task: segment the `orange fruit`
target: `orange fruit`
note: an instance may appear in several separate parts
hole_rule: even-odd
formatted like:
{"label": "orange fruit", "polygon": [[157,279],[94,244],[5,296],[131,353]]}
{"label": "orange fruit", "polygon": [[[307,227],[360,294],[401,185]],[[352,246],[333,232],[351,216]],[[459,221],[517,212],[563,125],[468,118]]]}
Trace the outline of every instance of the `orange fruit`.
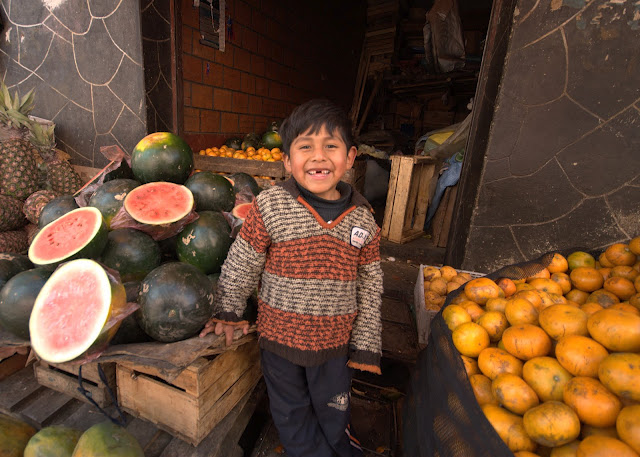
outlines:
{"label": "orange fruit", "polygon": [[503,295],[502,289],[491,279],[484,277],[469,280],[465,285],[465,293],[469,299],[483,306],[490,298],[497,298]]}
{"label": "orange fruit", "polygon": [[551,274],[556,273],[563,273],[567,271],[569,267],[567,259],[562,255],[558,253],[554,253],[554,254],[547,268]]}
{"label": "orange fruit", "polygon": [[457,283],[453,282],[448,282],[447,285],[447,294],[448,294],[456,290],[461,287],[461,285]]}
{"label": "orange fruit", "polygon": [[535,289],[521,291],[517,292],[512,298],[523,298],[527,300],[533,304],[536,309],[541,309],[542,305],[542,297],[541,292]]}
{"label": "orange fruit", "polygon": [[528,360],[533,358],[547,355],[551,349],[551,340],[544,330],[534,325],[525,324],[523,325],[513,326],[506,329],[503,334],[502,341],[507,352],[522,360]]}
{"label": "orange fruit", "polygon": [[640,352],[640,316],[620,310],[608,308],[598,311],[590,316],[587,322],[587,328],[592,338],[611,351],[620,352]]}
{"label": "orange fruit", "polygon": [[458,274],[455,268],[446,265],[440,268],[441,276],[444,280],[449,281],[451,281]]}
{"label": "orange fruit", "polygon": [[588,335],[587,324],[588,316],[583,310],[567,305],[559,304],[548,307],[540,312],[539,319],[540,325],[552,339],[557,340],[567,335]]}
{"label": "orange fruit", "polygon": [[589,316],[598,311],[602,309],[604,309],[603,306],[595,302],[588,302],[581,305],[580,304],[580,309],[586,313],[588,317]]}
{"label": "orange fruit", "polygon": [[522,361],[502,349],[498,348],[488,347],[481,352],[478,357],[478,366],[481,372],[490,379],[494,379],[498,375],[502,373],[510,373],[518,376],[522,376],[523,365]]}
{"label": "orange fruit", "polygon": [[636,255],[630,250],[628,244],[619,243],[615,243],[607,248],[605,251],[606,258],[615,266],[622,265],[626,265],[630,266],[634,265],[637,259]]}
{"label": "orange fruit", "polygon": [[538,290],[544,291],[548,293],[558,294],[562,295],[563,293],[562,287],[553,280],[549,278],[535,278],[528,281],[528,283]]}
{"label": "orange fruit", "polygon": [[624,407],[620,412],[616,421],[616,428],[619,438],[633,449],[640,454],[640,404]]}
{"label": "orange fruit", "polygon": [[561,365],[574,376],[582,376],[597,377],[599,364],[609,355],[605,347],[593,339],[585,336],[577,335],[569,335],[560,339],[555,348],[555,352],[556,358]]}
{"label": "orange fruit", "polygon": [[587,302],[593,302],[597,303],[606,308],[612,305],[620,302],[619,298],[614,294],[604,289],[599,289],[588,295]]}
{"label": "orange fruit", "polygon": [[458,305],[450,304],[442,311],[442,316],[449,329],[452,331],[458,326],[463,323],[471,322],[471,317],[465,309]]}
{"label": "orange fruit", "polygon": [[615,425],[617,417],[622,407],[620,400],[596,379],[589,377],[574,377],[566,384],[563,395],[563,402],[574,409],[582,422],[597,427],[610,427]]}
{"label": "orange fruit", "polygon": [[601,383],[624,401],[640,402],[640,354],[632,353],[613,353],[602,360],[598,368],[598,377]]}
{"label": "orange fruit", "polygon": [[525,430],[523,422],[523,418],[504,409],[499,406],[490,404],[485,404],[481,407],[487,419],[501,438],[512,452],[525,451],[533,451],[537,448],[537,444],[530,438]]}
{"label": "orange fruit", "polygon": [[558,284],[562,290],[562,294],[566,294],[570,291],[572,287],[569,275],[565,273],[558,272],[551,275],[550,279]]}
{"label": "orange fruit", "polygon": [[578,289],[573,289],[566,293],[565,292],[565,297],[569,300],[573,301],[581,305],[585,303],[586,303],[588,296],[589,298],[589,293]]}
{"label": "orange fruit", "polygon": [[562,402],[554,401],[549,401],[529,410],[524,413],[523,422],[526,433],[536,442],[544,446],[551,447],[560,446],[574,441],[580,435],[580,422],[578,417],[574,410]]}
{"label": "orange fruit", "polygon": [[498,405],[498,401],[493,394],[491,388],[491,380],[483,374],[476,374],[469,377],[469,381],[472,388],[477,401],[480,406],[487,404],[491,404]]}
{"label": "orange fruit", "polygon": [[508,321],[511,326],[525,324],[537,324],[539,319],[536,307],[529,301],[523,298],[514,298],[507,301],[504,313]]}
{"label": "orange fruit", "polygon": [[634,285],[637,291],[640,293],[640,276],[638,276],[634,281]]}
{"label": "orange fruit", "polygon": [[494,299],[489,299],[485,305],[486,312],[487,311],[497,311],[505,313],[504,312],[504,311],[507,301],[505,298],[492,298]]}
{"label": "orange fruit", "polygon": [[580,267],[595,267],[595,258],[591,254],[581,251],[575,251],[567,257],[568,265],[570,270]]}
{"label": "orange fruit", "polygon": [[525,282],[519,283],[516,282],[516,293],[521,291],[530,290],[535,290],[535,288],[529,284]]}
{"label": "orange fruit", "polygon": [[477,357],[481,351],[489,346],[490,342],[488,333],[483,327],[476,323],[472,322],[468,322],[460,325],[452,332],[453,343],[460,353],[469,357]]}
{"label": "orange fruit", "polygon": [[611,269],[610,277],[622,277],[627,279],[633,282],[640,274],[640,273],[631,266],[616,266]]}
{"label": "orange fruit", "polygon": [[633,282],[623,277],[615,276],[606,280],[603,285],[604,289],[612,293],[622,300],[627,300],[636,293],[636,290]]}
{"label": "orange fruit", "polygon": [[592,292],[602,287],[604,282],[604,278],[598,270],[592,267],[577,267],[571,271],[570,278],[572,283],[575,288],[588,292]]}
{"label": "orange fruit", "polygon": [[479,317],[485,313],[485,310],[476,303],[471,301],[465,301],[459,305],[464,308],[471,317],[474,322],[478,320]]}
{"label": "orange fruit", "polygon": [[496,342],[500,340],[504,331],[509,325],[509,323],[506,317],[503,313],[496,311],[488,311],[483,313],[474,321],[487,330],[491,342]]}
{"label": "orange fruit", "polygon": [[628,302],[621,302],[623,303],[614,304],[607,308],[608,309],[613,309],[629,313],[640,316],[640,309],[633,305],[632,305]]}
{"label": "orange fruit", "polygon": [[637,255],[638,256],[640,256],[640,236],[639,236],[630,240],[628,246],[631,252]]}
{"label": "orange fruit", "polygon": [[599,255],[598,260],[600,264],[602,268],[611,268],[615,266],[615,265],[608,260],[605,254],[605,252],[603,252]]}
{"label": "orange fruit", "polygon": [[480,372],[477,361],[473,358],[462,355],[461,356],[462,362],[468,377],[469,377],[475,374],[479,374]]}
{"label": "orange fruit", "polygon": [[604,280],[608,279],[610,277],[612,268],[597,268],[600,273],[603,277]]}
{"label": "orange fruit", "polygon": [[570,443],[552,448],[549,457],[576,457],[577,448],[580,442],[579,440],[575,440]]}
{"label": "orange fruit", "polygon": [[504,297],[507,298],[514,294],[516,291],[516,285],[513,280],[504,277],[498,279],[497,284],[503,291],[504,293]]}
{"label": "orange fruit", "polygon": [[579,444],[576,455],[578,457],[638,457],[637,453],[632,450],[628,445],[617,439],[605,436],[592,435],[587,437]]}
{"label": "orange fruit", "polygon": [[537,265],[535,266],[540,268],[536,268],[536,272],[530,276],[526,277],[527,282],[532,279],[539,278],[543,278],[547,279],[550,278],[550,274],[551,274],[549,270],[541,265]]}
{"label": "orange fruit", "polygon": [[524,365],[522,369],[522,377],[536,393],[541,401],[562,401],[564,388],[573,376],[553,357],[544,356],[530,359]]}
{"label": "orange fruit", "polygon": [[615,427],[604,427],[606,428],[599,427],[595,427],[588,424],[583,424],[581,431],[581,438],[583,439],[589,436],[605,436],[617,439],[618,437],[617,432]]}
{"label": "orange fruit", "polygon": [[424,280],[426,280],[430,281],[436,278],[440,278],[441,276],[440,270],[438,268],[431,266],[427,266],[423,267],[423,276]]}
{"label": "orange fruit", "polygon": [[435,278],[431,280],[430,285],[430,290],[431,290],[442,296],[446,295],[447,291],[447,282],[445,279],[441,278]]}
{"label": "orange fruit", "polygon": [[539,405],[539,400],[536,394],[530,386],[519,376],[509,373],[500,373],[492,381],[492,392],[494,396],[503,407],[514,413],[521,415],[533,407]]}

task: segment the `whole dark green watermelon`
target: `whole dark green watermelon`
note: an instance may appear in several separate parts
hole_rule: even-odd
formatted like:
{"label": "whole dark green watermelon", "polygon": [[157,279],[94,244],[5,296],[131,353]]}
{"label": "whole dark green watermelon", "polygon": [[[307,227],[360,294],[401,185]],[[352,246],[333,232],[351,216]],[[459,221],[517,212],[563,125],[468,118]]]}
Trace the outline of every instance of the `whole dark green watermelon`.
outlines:
{"label": "whole dark green watermelon", "polygon": [[260,144],[260,137],[255,133],[248,133],[244,138],[241,144],[241,150],[245,150],[250,147],[253,147],[254,149],[258,149]]}
{"label": "whole dark green watermelon", "polygon": [[150,235],[131,228],[115,229],[109,232],[107,242],[101,256],[101,261],[107,266],[119,272],[122,282],[137,281],[141,280],[154,269],[160,265],[162,256],[160,248],[158,244]]}
{"label": "whole dark green watermelon", "polygon": [[29,340],[30,336],[29,329],[29,319],[37,296],[47,280],[53,272],[49,269],[40,267],[20,272],[7,281],[7,282],[0,292],[0,325],[12,334],[25,340]]}
{"label": "whole dark green watermelon", "polygon": [[137,144],[132,153],[131,168],[136,180],[143,184],[156,181],[165,181],[179,184],[183,184],[191,174],[194,164],[193,152],[189,145],[180,137],[169,132],[157,132],[146,136]]}
{"label": "whole dark green watermelon", "polygon": [[26,255],[15,253],[0,253],[0,289],[4,288],[3,287],[10,278],[23,271],[33,268],[33,265]]}
{"label": "whole dark green watermelon", "polygon": [[115,179],[104,183],[94,192],[89,201],[88,205],[98,208],[102,214],[106,224],[110,228],[111,221],[123,205],[124,199],[128,192],[140,185],[140,182],[130,179]]}
{"label": "whole dark green watermelon", "polygon": [[237,137],[231,137],[226,140],[225,145],[228,147],[236,150],[241,149],[242,141],[242,139]]}
{"label": "whole dark green watermelon", "polygon": [[177,237],[176,252],[179,260],[195,266],[206,274],[219,272],[232,243],[230,226],[225,218],[220,212],[208,211],[202,211],[197,220],[187,225]]}
{"label": "whole dark green watermelon", "polygon": [[161,265],[146,276],[141,283],[141,288],[138,300],[140,307],[136,312],[136,318],[141,328],[153,339],[162,342],[173,342],[183,340],[197,335],[211,316],[213,308],[213,299],[212,284],[209,278],[196,267],[182,262],[169,262]]}
{"label": "whole dark green watermelon", "polygon": [[233,189],[236,194],[244,190],[249,190],[256,197],[262,190],[254,178],[250,175],[246,173],[242,172],[238,172],[229,176],[228,178],[233,184]]}
{"label": "whole dark green watermelon", "polygon": [[57,219],[63,215],[79,207],[72,195],[65,195],[55,198],[45,205],[40,215],[38,223],[39,228],[42,228],[51,222]]}
{"label": "whole dark green watermelon", "polygon": [[202,171],[193,174],[184,184],[193,194],[197,212],[206,211],[231,211],[235,203],[235,195],[232,184],[224,176],[208,171]]}

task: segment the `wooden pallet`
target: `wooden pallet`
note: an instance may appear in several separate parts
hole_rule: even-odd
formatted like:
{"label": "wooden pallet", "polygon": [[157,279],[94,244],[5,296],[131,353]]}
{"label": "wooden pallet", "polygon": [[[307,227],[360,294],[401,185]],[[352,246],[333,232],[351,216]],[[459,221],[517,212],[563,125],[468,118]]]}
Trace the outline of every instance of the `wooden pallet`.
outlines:
{"label": "wooden pallet", "polygon": [[[151,422],[124,413],[125,429],[134,436],[143,449],[146,457],[240,457],[244,454],[238,443],[258,404],[265,398],[266,392],[264,382],[260,382],[250,390],[201,442],[197,448],[161,429]],[[38,429],[52,425],[62,425],[84,431],[94,425],[108,419],[95,406],[82,402],[71,396],[41,385],[36,381],[33,367],[29,366],[0,381],[0,412],[12,415],[29,423]],[[117,417],[115,406],[111,405],[104,409],[111,417]]]}
{"label": "wooden pallet", "polygon": [[432,188],[431,183],[435,176],[436,160],[427,156],[404,156],[396,155],[391,157],[391,168],[388,192],[381,234],[382,237],[396,243],[404,243],[419,237],[424,233],[423,228],[429,203],[432,197]]}
{"label": "wooden pallet", "polygon": [[[79,386],[78,378],[79,370],[79,365],[68,363],[53,364],[42,361],[37,361],[34,365],[34,373],[37,380],[40,384],[85,402],[90,403],[90,401],[78,390]],[[82,369],[83,387],[99,407],[105,407],[113,403],[111,395],[116,395],[116,373],[115,363],[99,363],[102,369],[106,380],[106,384],[101,378],[98,371],[98,362],[92,362],[83,365]]]}
{"label": "wooden pallet", "polygon": [[198,445],[211,431],[258,382],[262,375],[259,362],[259,351],[256,339],[233,350],[228,350],[216,356],[199,358],[169,382],[166,378],[149,366],[139,366],[131,362],[117,362],[117,385],[119,401],[124,410],[136,417],[146,419],[172,434],[194,445]]}

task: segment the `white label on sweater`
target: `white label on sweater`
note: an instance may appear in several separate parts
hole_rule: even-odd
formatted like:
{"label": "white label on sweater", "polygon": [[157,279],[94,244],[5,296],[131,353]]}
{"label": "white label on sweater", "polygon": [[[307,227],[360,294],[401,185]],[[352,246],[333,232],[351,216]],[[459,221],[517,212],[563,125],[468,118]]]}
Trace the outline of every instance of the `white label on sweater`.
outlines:
{"label": "white label on sweater", "polygon": [[370,234],[370,232],[357,226],[353,226],[351,234],[351,245],[355,247],[360,248],[363,246]]}

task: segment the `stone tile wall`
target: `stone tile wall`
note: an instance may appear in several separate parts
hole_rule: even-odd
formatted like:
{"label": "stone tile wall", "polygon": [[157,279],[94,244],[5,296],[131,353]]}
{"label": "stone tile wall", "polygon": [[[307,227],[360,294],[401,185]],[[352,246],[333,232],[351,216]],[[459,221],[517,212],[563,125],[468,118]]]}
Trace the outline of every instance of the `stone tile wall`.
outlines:
{"label": "stone tile wall", "polygon": [[488,272],[508,264],[534,258],[548,250],[581,247],[596,249],[640,235],[640,2],[620,0],[518,0],[502,82],[499,92],[476,205],[474,210],[462,269]]}
{"label": "stone tile wall", "polygon": [[36,92],[36,106],[32,114],[55,122],[58,147],[70,154],[72,163],[84,166],[102,167],[107,161],[100,153],[100,146],[116,144],[129,152],[147,132],[147,118],[144,84],[139,2],[115,0],[88,1],[82,0],[0,0],[0,7],[4,28],[0,35],[0,74],[12,93],[16,90],[22,95],[34,87]]}

